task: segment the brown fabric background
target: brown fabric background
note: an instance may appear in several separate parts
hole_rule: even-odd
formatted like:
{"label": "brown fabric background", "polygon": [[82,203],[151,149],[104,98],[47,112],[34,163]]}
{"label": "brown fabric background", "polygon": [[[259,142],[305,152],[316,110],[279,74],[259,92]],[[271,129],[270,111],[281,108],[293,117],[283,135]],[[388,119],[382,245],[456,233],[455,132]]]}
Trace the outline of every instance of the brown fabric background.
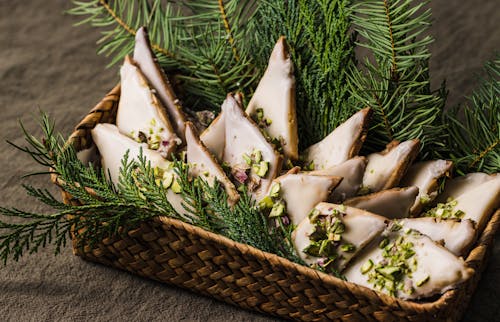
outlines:
{"label": "brown fabric background", "polygon": [[[95,54],[95,42],[99,36],[98,31],[87,26],[71,27],[78,19],[63,13],[72,6],[68,1],[59,0],[41,1],[16,1],[0,0],[0,190],[0,205],[19,207],[34,211],[43,211],[42,207],[27,197],[20,186],[20,182],[37,182],[50,187],[45,179],[22,181],[19,176],[36,168],[31,160],[5,143],[8,138],[18,144],[22,142],[17,120],[21,118],[30,132],[38,130],[31,117],[38,114],[38,108],[49,112],[56,119],[58,128],[67,134],[77,122],[118,80],[117,67],[105,68],[109,60]],[[73,256],[68,246],[61,255],[54,257],[50,248],[0,268],[0,321],[108,321],[112,320],[149,321],[271,321],[271,318],[245,311],[175,287],[163,285],[103,266],[85,262]],[[431,67],[433,85],[437,86],[446,77],[450,93],[449,104],[461,103],[475,85],[474,73],[479,72],[482,64],[493,57],[493,51],[499,49],[500,38],[498,2],[494,0],[472,1],[450,0],[431,3],[435,21],[431,31],[437,40],[431,47],[432,54]],[[465,321],[498,321],[500,290],[500,244],[497,240],[494,254],[465,317]]]}

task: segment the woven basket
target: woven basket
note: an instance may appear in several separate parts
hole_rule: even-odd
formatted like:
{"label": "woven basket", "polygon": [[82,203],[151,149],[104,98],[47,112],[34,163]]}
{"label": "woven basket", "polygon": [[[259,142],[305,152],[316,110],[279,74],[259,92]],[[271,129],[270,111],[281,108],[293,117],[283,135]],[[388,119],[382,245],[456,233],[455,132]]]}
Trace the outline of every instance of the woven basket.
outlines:
{"label": "woven basket", "polygon": [[[353,321],[458,321],[463,314],[477,285],[492,248],[495,234],[500,225],[500,209],[492,217],[466,260],[468,266],[475,270],[472,278],[455,290],[450,290],[434,301],[421,303],[400,300],[291,262],[274,254],[270,254],[174,219],[159,217],[145,222],[125,235],[105,239],[93,247],[76,247],[76,241],[73,242],[75,254],[85,259],[128,271],[141,276],[192,290],[240,307],[290,319],[309,321],[338,320]],[[111,123],[115,121],[120,91],[119,84],[79,123],[69,140],[78,151],[90,147],[92,143],[90,131],[97,123]],[[79,203],[63,190],[63,198],[66,203]],[[53,176],[53,181],[57,184],[57,177]]]}

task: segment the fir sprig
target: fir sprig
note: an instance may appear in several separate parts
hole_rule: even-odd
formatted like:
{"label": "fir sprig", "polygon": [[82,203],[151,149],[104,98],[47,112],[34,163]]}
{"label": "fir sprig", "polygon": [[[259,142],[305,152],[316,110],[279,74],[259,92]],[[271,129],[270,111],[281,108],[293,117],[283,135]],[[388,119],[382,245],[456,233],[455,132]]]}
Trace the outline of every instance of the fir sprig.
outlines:
{"label": "fir sprig", "polygon": [[478,87],[471,95],[468,104],[462,107],[456,106],[448,111],[445,115],[445,120],[449,133],[450,158],[454,161],[454,166],[458,173],[463,174],[474,171],[480,171],[490,173],[496,173],[500,172],[500,54],[497,54],[495,59],[485,64],[485,73]]}
{"label": "fir sprig", "polygon": [[152,46],[162,66],[171,77],[178,94],[185,102],[185,106],[191,109],[209,109],[217,111],[228,92],[243,92],[245,99],[250,98],[258,74],[253,63],[252,47],[246,39],[254,32],[255,24],[252,18],[256,5],[252,0],[234,0],[218,1],[208,0],[167,2],[159,0],[142,1],[114,0],[89,0],[87,1],[73,1],[74,7],[68,13],[85,17],[80,23],[88,23],[95,27],[104,28],[103,36],[99,41],[98,53],[114,56],[110,64],[115,64],[133,51],[135,31],[142,26],[147,26]]}
{"label": "fir sprig", "polygon": [[395,139],[402,141],[417,138],[421,140],[422,153],[419,155],[424,159],[438,156],[445,148],[445,136],[444,125],[440,122],[445,100],[445,91],[431,91],[428,66],[430,55],[428,46],[434,39],[425,33],[430,25],[431,13],[425,2],[409,0],[362,0],[353,5],[352,23],[359,36],[357,45],[366,49],[368,56],[360,57],[361,65],[352,69],[349,75],[352,100],[349,102],[359,108],[368,105],[374,109],[374,118],[364,146],[370,152],[384,149],[385,145]]}
{"label": "fir sprig", "polygon": [[236,241],[300,262],[291,245],[291,234],[271,226],[269,221],[263,216],[247,193],[242,193],[240,200],[235,206],[230,207],[227,202],[228,196],[218,183],[212,186],[200,178],[190,178],[188,165],[180,161],[175,161],[174,165],[187,213],[178,214],[167,199],[167,189],[156,181],[154,169],[141,152],[137,160],[130,160],[127,153],[122,160],[119,179],[116,186],[108,181],[103,170],[96,169],[92,164],[83,164],[78,158],[75,150],[71,144],[65,144],[61,135],[55,132],[54,125],[44,114],[40,123],[44,133],[44,139],[40,140],[31,135],[23,128],[28,145],[24,147],[14,145],[34,158],[40,164],[53,170],[47,173],[58,175],[58,183],[62,189],[72,196],[71,202],[65,203],[58,200],[51,192],[28,185],[24,186],[29,195],[54,209],[52,214],[38,214],[14,208],[0,208],[0,215],[6,219],[0,221],[0,259],[5,263],[10,259],[18,260],[25,252],[34,253],[49,244],[55,244],[55,254],[59,253],[71,234],[80,242],[79,246],[94,245],[107,237],[125,233],[142,222],[157,216],[168,216],[226,236]]}

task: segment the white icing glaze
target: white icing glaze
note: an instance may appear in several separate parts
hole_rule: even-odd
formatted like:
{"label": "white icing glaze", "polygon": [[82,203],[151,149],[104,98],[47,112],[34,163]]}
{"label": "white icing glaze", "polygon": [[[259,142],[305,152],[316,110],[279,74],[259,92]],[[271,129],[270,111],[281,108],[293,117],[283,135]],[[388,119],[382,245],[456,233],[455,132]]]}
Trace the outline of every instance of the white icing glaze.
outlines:
{"label": "white icing glaze", "polygon": [[333,190],[329,197],[330,202],[341,203],[346,199],[355,196],[361,185],[366,165],[366,158],[362,157],[355,157],[338,165],[322,170],[311,171],[310,174],[315,175],[327,175],[343,177],[343,179],[339,185],[335,188]]}
{"label": "white icing glaze", "polygon": [[215,179],[223,185],[228,195],[230,204],[234,204],[238,200],[239,196],[233,183],[228,178],[223,170],[210,153],[202,144],[197,136],[193,124],[188,122],[186,125],[186,134],[185,132],[187,161],[190,166],[190,173],[194,176],[202,176],[209,184],[213,185]]}
{"label": "white icing glaze", "polygon": [[411,214],[416,214],[422,207],[421,198],[424,198],[431,202],[437,197],[437,180],[446,175],[446,173],[450,171],[453,162],[445,160],[433,160],[431,161],[426,161],[417,163],[411,166],[399,185],[403,187],[411,186],[415,186],[419,188],[419,192],[411,209]]}
{"label": "white icing glaze", "polygon": [[401,173],[405,172],[403,168],[408,163],[410,157],[418,146],[418,141],[414,140],[410,140],[401,143],[394,147],[389,152],[375,153],[368,155],[368,161],[363,179],[363,186],[372,192],[376,192],[385,189],[391,188],[399,183],[397,182],[390,184],[390,182],[395,174]]}
{"label": "white icing glaze", "polygon": [[264,117],[273,121],[265,130],[272,138],[283,138],[283,151],[286,157],[293,159],[298,159],[298,143],[297,122],[295,102],[295,80],[293,72],[293,64],[287,51],[284,37],[281,37],[275,46],[271,55],[268,66],[246,110],[246,114],[253,115],[259,107],[263,109]]}
{"label": "white icing glaze", "polygon": [[464,176],[460,176],[447,181],[445,187],[444,191],[436,198],[436,202],[446,202],[448,198],[456,198],[477,186],[488,181],[498,178],[499,174],[490,175],[483,173],[477,172],[479,173],[470,173]]}
{"label": "white icing glaze", "polygon": [[95,145],[92,145],[91,147],[77,152],[77,157],[83,164],[87,164],[90,162],[95,164],[95,163],[99,158],[97,153],[97,149]]}
{"label": "white icing glaze", "polygon": [[144,27],[140,27],[136,33],[133,57],[135,61],[140,68],[144,75],[156,92],[159,98],[167,110],[170,121],[178,137],[184,141],[185,124],[186,118],[179,104],[179,101],[175,95],[166,75],[160,67],[151,49],[147,33]]}
{"label": "white icing glaze", "polygon": [[407,228],[413,229],[429,237],[436,242],[443,242],[443,246],[447,248],[451,252],[457,256],[463,256],[474,240],[475,236],[475,231],[473,222],[469,220],[440,219],[429,217],[423,217],[421,218],[410,218],[399,221],[400,224]]}
{"label": "white icing glaze", "polygon": [[174,151],[179,140],[175,134],[162,106],[159,101],[149,87],[146,81],[137,67],[133,65],[132,61],[127,57],[123,65],[120,70],[121,78],[121,93],[116,120],[116,124],[122,134],[136,138],[140,130],[147,135],[152,126],[151,123],[153,119],[157,129],[163,129],[160,135],[162,141],[168,142],[168,146],[167,155]]}
{"label": "white icing glaze", "polygon": [[[239,107],[235,102],[231,104],[225,104],[222,106],[226,124],[225,129],[225,146],[223,160],[228,163],[232,169],[246,163],[243,158],[243,154],[249,155],[255,150],[259,150],[262,155],[262,160],[269,162],[269,169],[264,177],[261,178],[260,185],[251,195],[258,200],[267,192],[272,181],[281,169],[282,158],[274,149],[272,145],[267,141],[258,128]],[[228,94],[228,100],[235,100],[232,96]]]}
{"label": "white icing glaze", "polygon": [[[413,286],[417,282],[422,280],[427,276],[431,277],[426,283],[419,287],[415,287],[414,293],[410,294],[403,292],[398,292],[398,297],[405,299],[415,299],[429,297],[443,292],[454,287],[458,284],[463,282],[472,275],[473,270],[467,267],[462,259],[455,256],[445,248],[437,244],[428,237],[415,232],[407,234],[402,231],[388,234],[391,242],[400,236],[404,236],[406,240],[413,243],[413,248],[417,262],[417,268],[412,274],[412,279],[405,277],[404,282],[413,281]],[[372,284],[368,283],[368,274],[361,274],[361,268],[370,258],[375,264],[383,259],[381,250],[378,245],[381,239],[378,239],[365,248],[365,249],[343,273],[348,281],[370,288],[374,288]],[[386,293],[385,289],[381,291]]]}
{"label": "white icing glaze", "polygon": [[363,126],[366,122],[366,118],[369,113],[369,109],[363,109],[352,116],[333,131],[321,141],[307,148],[304,153],[307,162],[314,162],[315,169],[322,170],[338,165],[346,161],[352,157],[353,147],[358,144],[361,139],[361,135],[363,131]]}
{"label": "white icing glaze", "polygon": [[[204,130],[200,136],[200,139],[204,144],[216,158],[218,160],[222,160],[223,155],[225,146],[225,119],[224,114],[225,113],[221,112],[212,122],[207,129]],[[223,106],[226,104],[237,104],[235,100],[230,100],[226,99],[223,104]],[[226,108],[222,108],[223,111]]]}
{"label": "white icing glaze", "polygon": [[337,185],[341,178],[329,176],[317,176],[301,173],[297,174],[286,174],[275,179],[274,181],[280,183],[280,195],[286,202],[287,208],[287,212],[293,224],[299,224],[318,203],[327,199],[331,189]]}
{"label": "white icing glaze", "polygon": [[348,199],[343,203],[346,205],[365,210],[373,213],[378,214],[390,219],[396,219],[408,217],[410,209],[414,202],[419,190],[417,187],[411,186],[413,187],[399,188],[394,188],[363,196]]}
{"label": "white icing glaze", "polygon": [[468,189],[456,199],[457,204],[453,209],[462,211],[465,213],[462,219],[470,219],[477,223],[477,228],[479,233],[482,231],[492,212],[500,207],[500,176],[496,175],[494,180],[490,180],[479,185],[471,187]]}
{"label": "white icing glaze", "polygon": [[[386,228],[386,218],[358,209],[329,203],[320,203],[315,208],[319,210],[322,214],[326,214],[330,215],[336,210],[343,214],[341,220],[345,226],[345,231],[342,235],[342,241],[350,243],[356,247],[353,252],[342,252],[342,258],[337,259],[335,265],[336,269],[340,270],[344,269],[351,259]],[[309,218],[306,217],[298,226],[292,237],[296,249],[299,255],[306,263],[311,264],[315,263],[318,258],[305,254],[302,250],[306,248],[310,243],[308,236],[314,230],[314,226],[309,222]]]}
{"label": "white icing glaze", "polygon": [[[171,162],[166,160],[157,152],[153,150],[147,149],[146,144],[139,143],[121,134],[116,126],[111,124],[104,123],[98,124],[91,130],[92,138],[98,149],[101,155],[102,161],[102,166],[108,179],[115,184],[118,183],[121,164],[124,155],[129,151],[128,160],[138,160],[141,148],[144,157],[151,162],[151,167],[158,167],[174,173],[171,169]],[[184,215],[189,213],[181,206],[182,199],[181,195],[174,193],[168,189],[167,198],[177,212]]]}

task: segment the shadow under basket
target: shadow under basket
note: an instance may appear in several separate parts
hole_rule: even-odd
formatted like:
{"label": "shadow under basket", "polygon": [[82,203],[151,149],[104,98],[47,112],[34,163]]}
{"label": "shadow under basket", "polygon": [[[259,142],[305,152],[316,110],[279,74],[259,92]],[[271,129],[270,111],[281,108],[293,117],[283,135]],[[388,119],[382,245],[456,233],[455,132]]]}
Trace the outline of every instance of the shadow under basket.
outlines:
{"label": "shadow under basket", "polygon": [[[494,237],[500,225],[500,210],[496,210],[466,259],[467,265],[475,270],[473,276],[457,288],[446,292],[438,298],[425,302],[404,301],[291,262],[274,254],[270,254],[180,221],[165,217],[158,217],[144,222],[135,229],[128,231],[126,235],[107,238],[93,247],[77,247],[73,240],[75,254],[87,260],[100,263],[155,280],[191,290],[243,308],[289,319],[312,321],[334,320],[357,321],[457,321],[463,314],[477,285],[494,243]],[[80,122],[69,139],[78,152],[93,145],[90,131],[97,123],[115,123],[120,90],[119,84]],[[64,202],[69,203],[80,203],[62,190]],[[57,185],[57,176],[52,179]]]}

